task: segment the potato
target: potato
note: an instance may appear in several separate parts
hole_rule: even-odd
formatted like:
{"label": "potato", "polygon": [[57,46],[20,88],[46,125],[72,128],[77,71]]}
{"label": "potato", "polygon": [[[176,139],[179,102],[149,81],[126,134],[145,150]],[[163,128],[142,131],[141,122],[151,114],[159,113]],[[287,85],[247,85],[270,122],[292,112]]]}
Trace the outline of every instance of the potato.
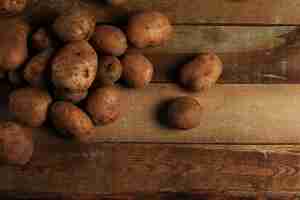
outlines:
{"label": "potato", "polygon": [[223,70],[222,63],[218,56],[216,54],[212,53],[206,53],[198,56],[191,62],[183,66],[180,72],[180,76],[179,77],[180,81],[184,87],[191,89],[189,90],[198,91],[205,90],[209,88],[214,85],[221,75]]}
{"label": "potato", "polygon": [[128,37],[132,44],[139,48],[144,48],[150,46],[155,46],[160,45],[169,40],[173,31],[173,29],[167,17],[159,12],[153,11],[146,11],[137,14],[131,17],[129,21],[127,29],[127,33]]}
{"label": "potato", "polygon": [[123,72],[122,77],[127,83],[130,87],[139,88],[145,87],[147,85],[151,82],[153,76],[154,70],[152,63],[144,56],[142,54],[136,53],[128,53],[122,58],[121,62],[123,66]]}
{"label": "potato", "polygon": [[88,94],[88,91],[72,91],[64,89],[56,88],[54,92],[55,96],[56,99],[58,100],[65,101],[69,101],[75,104],[79,103],[80,102],[86,98]]}
{"label": "potato", "polygon": [[97,67],[98,63],[97,59],[97,55],[93,48],[89,44],[88,42],[84,41],[77,41],[68,44],[65,46],[57,53],[52,62],[52,80],[54,84],[57,88],[61,88],[70,90],[75,91],[83,91],[88,89],[91,85],[95,79],[97,71]]}
{"label": "potato", "polygon": [[27,0],[1,0],[0,3],[0,15],[11,16],[11,15],[15,15],[20,13],[25,9],[27,4]]}
{"label": "potato", "polygon": [[92,93],[87,99],[86,108],[86,110],[92,118],[95,123],[101,125],[103,125],[111,123],[115,121],[119,118],[120,114],[121,106],[121,95],[119,90],[111,86],[106,86],[108,87],[99,88]]}
{"label": "potato", "polygon": [[103,53],[108,55],[119,56],[125,53],[126,50],[128,46],[127,43],[127,39],[125,35],[122,31],[122,30],[116,27],[112,26],[104,25],[100,25],[102,26],[97,26],[95,32],[92,37],[92,41],[93,45],[98,52]]}
{"label": "potato", "polygon": [[91,120],[88,115],[79,108],[71,103],[70,102],[58,101],[53,104],[51,108],[51,116],[52,122],[56,129],[61,133],[65,135],[71,135],[76,137],[79,141],[84,142],[88,142],[95,136],[94,133],[95,133],[93,124]]}
{"label": "potato", "polygon": [[0,71],[11,71],[15,70],[24,63],[27,58],[28,54],[27,43],[27,39],[30,29],[28,24],[21,20],[17,19],[8,19],[4,20],[1,20],[0,25]]}
{"label": "potato", "polygon": [[128,0],[106,0],[106,1],[109,5],[116,6],[124,5],[127,1]]}
{"label": "potato", "polygon": [[65,42],[76,41],[85,40],[89,40],[92,35],[94,32],[96,24],[96,19],[88,10],[84,9],[77,8],[77,9],[70,10],[70,11],[58,17],[55,21],[53,25],[53,29],[54,31],[61,40]]}
{"label": "potato", "polygon": [[117,57],[111,56],[103,56],[105,57],[100,57],[98,63],[98,70],[94,84],[94,85],[98,86],[105,85],[112,85],[121,78],[123,68],[121,63]]}
{"label": "potato", "polygon": [[15,116],[17,120],[31,127],[38,127],[42,125],[46,120],[47,116],[48,108],[52,101],[51,96],[45,91],[37,88],[33,88],[27,87],[28,88],[24,88],[18,89],[12,92],[9,96],[9,109],[11,113]]}
{"label": "potato", "polygon": [[31,46],[35,49],[39,51],[45,50],[46,49],[53,48],[55,46],[55,42],[52,36],[51,35],[45,28],[41,27],[34,33],[33,34],[31,40]]}
{"label": "potato", "polygon": [[167,116],[169,124],[171,127],[179,129],[191,129],[196,127],[200,124],[202,113],[202,107],[197,100],[191,97],[190,97],[184,96],[186,97],[179,97],[173,100],[168,107]]}
{"label": "potato", "polygon": [[33,154],[34,148],[34,146],[32,136],[30,132],[22,126],[17,123],[13,122],[1,122],[0,125],[0,158],[1,162],[4,162],[9,164],[20,165],[24,165],[29,162]]}
{"label": "potato", "polygon": [[50,63],[50,59],[51,59],[54,53],[54,49],[49,48],[39,53],[30,60],[25,67],[24,72],[24,79],[33,87],[38,87],[42,88],[47,86],[48,82],[47,77],[47,68]]}

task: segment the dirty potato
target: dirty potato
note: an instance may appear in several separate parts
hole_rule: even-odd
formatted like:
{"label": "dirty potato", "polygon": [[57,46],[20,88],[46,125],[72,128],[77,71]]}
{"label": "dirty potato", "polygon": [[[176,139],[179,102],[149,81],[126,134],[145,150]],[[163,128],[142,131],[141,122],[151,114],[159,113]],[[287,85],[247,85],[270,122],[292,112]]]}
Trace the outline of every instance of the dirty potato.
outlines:
{"label": "dirty potato", "polygon": [[121,61],[123,66],[123,72],[122,77],[130,87],[138,88],[142,88],[148,85],[151,81],[153,76],[154,70],[152,63],[144,56],[142,54],[136,53],[127,53],[123,58]]}
{"label": "dirty potato", "polygon": [[68,44],[65,46],[57,53],[52,62],[52,80],[56,88],[61,88],[73,91],[84,91],[88,89],[92,84],[95,79],[97,71],[98,61],[97,55],[93,48],[89,44],[88,42],[84,41],[77,41]]}
{"label": "dirty potato", "polygon": [[97,26],[95,32],[92,37],[92,41],[93,45],[98,52],[101,53],[108,55],[119,56],[125,53],[126,50],[128,46],[127,43],[127,39],[125,35],[122,31],[122,30],[117,27],[106,25],[100,25],[102,26]]}
{"label": "dirty potato", "polygon": [[94,32],[96,24],[96,20],[95,16],[92,15],[92,13],[85,9],[80,8],[76,8],[76,9],[71,10],[60,16],[56,19],[53,25],[53,30],[60,39],[65,42],[76,41],[85,40],[89,40],[92,35]]}
{"label": "dirty potato", "polygon": [[27,4],[27,0],[1,0],[0,3],[0,15],[11,16],[11,15],[15,15],[20,13],[25,9]]}
{"label": "dirty potato", "polygon": [[25,128],[19,124],[14,122],[0,122],[0,161],[5,163],[17,165],[24,165],[28,163],[31,159],[32,155],[33,155],[34,147],[32,136],[30,132]]}
{"label": "dirty potato", "polygon": [[214,85],[217,81],[221,75],[223,70],[222,62],[218,56],[216,54],[212,53],[206,53],[198,56],[192,61],[188,63],[181,68],[179,77],[180,79],[181,84],[185,87],[191,90],[196,91],[206,90]]}
{"label": "dirty potato", "polygon": [[60,101],[54,103],[51,107],[50,115],[51,117],[52,122],[55,128],[61,133],[65,135],[69,135],[73,136],[82,142],[90,142],[93,137],[95,136],[94,133],[95,133],[93,124],[88,115],[84,112],[78,107],[74,105],[70,102]]}
{"label": "dirty potato", "polygon": [[127,30],[127,34],[129,39],[132,44],[139,48],[144,48],[150,46],[155,46],[160,45],[164,43],[169,40],[172,34],[173,30],[172,26],[169,20],[166,16],[159,12],[153,11],[144,11],[146,12],[141,12],[131,17],[128,24]]}
{"label": "dirty potato", "polygon": [[31,58],[31,59],[26,65],[24,71],[24,79],[33,87],[38,87],[42,88],[47,86],[48,82],[47,72],[47,68],[54,53],[54,49],[46,49],[35,56]]}
{"label": "dirty potato", "polygon": [[83,91],[72,91],[64,89],[56,88],[54,91],[55,98],[58,100],[63,101],[69,101],[75,104],[79,103],[80,102],[86,98],[88,94],[88,92],[87,90]]}
{"label": "dirty potato", "polygon": [[120,91],[116,88],[112,86],[106,86],[108,87],[99,88],[93,92],[91,94],[87,99],[86,106],[86,110],[90,115],[95,123],[101,125],[103,125],[111,123],[115,121],[119,118],[121,110],[121,96]]}
{"label": "dirty potato", "polygon": [[23,64],[27,58],[28,54],[27,43],[27,38],[30,31],[29,25],[23,21],[19,19],[15,19],[10,19],[0,21],[0,71],[11,71],[15,70]]}
{"label": "dirty potato", "polygon": [[37,88],[33,88],[27,87],[28,88],[24,88],[18,89],[12,92],[9,96],[9,108],[10,112],[14,115],[17,120],[31,127],[38,127],[42,125],[46,120],[48,111],[48,108],[52,101],[52,99],[48,92]]}
{"label": "dirty potato", "polygon": [[191,129],[196,127],[200,124],[202,113],[202,107],[197,100],[191,97],[186,96],[184,97],[179,97],[173,100],[168,107],[167,115],[169,124],[171,127],[179,129]]}

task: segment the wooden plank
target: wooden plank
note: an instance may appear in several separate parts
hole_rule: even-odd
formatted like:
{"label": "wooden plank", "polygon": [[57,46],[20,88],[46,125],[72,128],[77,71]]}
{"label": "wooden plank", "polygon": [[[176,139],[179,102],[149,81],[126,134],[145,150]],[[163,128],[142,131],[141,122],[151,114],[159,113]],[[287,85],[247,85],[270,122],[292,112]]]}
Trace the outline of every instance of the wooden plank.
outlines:
{"label": "wooden plank", "polygon": [[[248,85],[244,84],[240,85],[218,85],[207,92],[199,93],[190,93],[174,84],[152,84],[147,88],[138,90],[122,88],[122,115],[120,119],[114,123],[106,126],[99,126],[96,130],[98,134],[94,141],[103,142],[140,142],[163,143],[206,143],[213,144],[217,143],[232,144],[300,144],[300,137],[299,133],[300,127],[299,111],[300,107],[299,101],[300,97],[300,85]],[[191,95],[198,99],[204,108],[202,122],[199,127],[186,131],[170,129],[166,125],[165,112],[167,103],[173,98],[184,95]],[[8,118],[7,104],[3,103],[0,107],[2,118]]]}
{"label": "wooden plank", "polygon": [[123,194],[102,195],[90,194],[77,194],[75,193],[70,195],[52,194],[23,194],[17,193],[0,194],[0,198],[4,198],[6,200],[60,200],[171,200],[169,199],[178,200],[183,200],[181,199],[190,200],[244,200],[297,200],[297,195],[289,193],[262,193],[256,192],[250,193],[236,192],[232,193],[228,192],[199,192],[187,193],[163,193],[147,194],[143,193]]}
{"label": "wooden plank", "polygon": [[59,139],[54,136],[36,132],[36,149],[33,159],[28,165],[23,167],[9,166],[0,166],[0,190],[2,194],[55,194],[64,195],[85,194],[89,195],[122,194],[144,194],[174,192],[194,193],[201,192],[227,192],[233,194],[244,194],[270,193],[297,194],[300,188],[300,176],[299,172],[300,160],[300,146],[244,145],[240,146],[216,145],[170,145],[148,144],[95,144],[84,146]]}
{"label": "wooden plank", "polygon": [[[90,9],[97,14],[98,20],[103,22],[118,21],[124,21],[124,16],[126,17],[128,14],[139,10],[150,9],[161,11],[168,15],[173,23],[182,24],[197,24],[201,23],[206,24],[208,23],[219,24],[223,23],[228,24],[300,24],[300,18],[298,14],[300,6],[295,0],[254,0],[250,1],[220,0],[211,0],[204,3],[200,0],[196,0],[191,4],[189,0],[184,1],[172,0],[154,0],[150,1],[144,0],[128,0],[128,3],[124,7],[112,8],[104,5],[103,2],[96,0],[85,0],[85,4],[87,2]],[[80,4],[78,0],[31,0],[32,2],[31,12],[40,12],[43,10],[51,10],[52,14],[59,12],[63,12],[75,5]]]}
{"label": "wooden plank", "polygon": [[[283,143],[299,143],[300,139],[299,131],[300,125],[298,114],[300,94],[300,89],[299,85],[219,85],[207,92],[201,93],[189,93],[175,85],[169,84],[153,84],[144,90],[136,90],[124,89],[124,109],[122,118],[115,123],[110,125],[97,128],[98,134],[97,141],[116,142],[142,142],[175,143],[244,143],[266,143],[270,144]],[[166,105],[172,98],[184,95],[188,95],[195,96],[204,107],[202,123],[199,127],[188,131],[176,130],[170,129],[165,126],[165,113]]]}

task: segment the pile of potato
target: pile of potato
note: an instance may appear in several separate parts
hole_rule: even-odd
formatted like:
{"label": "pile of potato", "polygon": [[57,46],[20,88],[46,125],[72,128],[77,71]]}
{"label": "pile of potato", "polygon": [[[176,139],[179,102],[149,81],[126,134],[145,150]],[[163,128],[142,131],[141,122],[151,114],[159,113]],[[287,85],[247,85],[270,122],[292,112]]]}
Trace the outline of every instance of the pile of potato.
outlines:
{"label": "pile of potato", "polygon": [[[155,11],[142,11],[132,16],[125,31],[117,27],[109,25],[96,25],[96,17],[83,8],[75,8],[56,18],[50,27],[40,27],[35,31],[24,21],[16,17],[0,22],[0,69],[2,78],[6,77],[15,88],[9,96],[9,109],[15,118],[15,122],[6,122],[0,123],[0,147],[0,159],[15,164],[24,164],[29,161],[33,152],[33,140],[25,127],[40,127],[49,119],[52,125],[63,135],[72,136],[81,142],[91,142],[96,134],[95,125],[104,125],[115,122],[120,116],[120,111],[122,100],[120,89],[114,85],[121,79],[131,88],[144,88],[151,82],[154,72],[154,66],[144,55],[135,51],[128,51],[128,47],[144,48],[160,45],[168,41],[171,37],[173,29],[168,18],[164,15]],[[216,83],[222,72],[222,61],[213,53],[199,55],[196,59],[182,67],[179,77],[180,84],[193,91],[199,91],[207,89]],[[199,125],[202,108],[196,99],[187,96],[176,98],[169,106],[168,112],[169,126],[180,129],[190,129]],[[13,1],[5,0],[0,2],[0,14],[5,15],[14,15],[21,12],[26,6],[26,1]],[[115,6],[125,1],[107,1]]]}

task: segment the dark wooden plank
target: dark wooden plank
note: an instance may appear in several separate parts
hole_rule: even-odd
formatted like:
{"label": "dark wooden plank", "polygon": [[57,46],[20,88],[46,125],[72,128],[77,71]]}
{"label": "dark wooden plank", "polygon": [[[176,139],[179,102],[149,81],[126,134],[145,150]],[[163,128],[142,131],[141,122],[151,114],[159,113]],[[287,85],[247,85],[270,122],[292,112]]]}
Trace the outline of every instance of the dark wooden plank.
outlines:
{"label": "dark wooden plank", "polygon": [[[98,20],[104,22],[119,20],[124,21],[124,16],[136,11],[146,9],[152,9],[161,11],[165,13],[169,16],[173,23],[184,24],[214,23],[237,24],[300,24],[300,18],[298,14],[300,6],[295,0],[255,0],[249,1],[241,0],[211,0],[204,3],[200,0],[196,0],[191,3],[187,0],[154,0],[150,1],[142,0],[128,0],[128,2],[123,8],[110,8],[102,3],[104,1],[94,0],[85,0],[85,3],[88,2],[88,7],[97,14]],[[42,9],[52,10],[52,13],[63,12],[75,5],[78,4],[79,0],[32,0],[34,7],[32,8],[34,12],[41,12]]]}
{"label": "dark wooden plank", "polygon": [[280,146],[246,145],[242,146],[214,145],[170,145],[148,144],[95,144],[84,146],[65,141],[40,132],[36,132],[36,149],[33,159],[28,165],[23,167],[5,166],[0,166],[0,190],[2,194],[56,194],[64,196],[80,194],[94,195],[117,194],[144,194],[174,192],[194,193],[201,192],[227,192],[231,194],[255,195],[257,192],[269,194],[297,194],[300,188],[300,176],[299,172],[300,146]]}
{"label": "dark wooden plank", "polygon": [[224,191],[219,193],[217,192],[199,192],[187,193],[161,193],[147,194],[143,193],[123,194],[102,195],[90,194],[73,194],[69,195],[53,194],[54,193],[48,194],[22,194],[18,193],[0,194],[0,198],[4,198],[6,200],[42,200],[183,200],[181,199],[188,200],[297,200],[297,196],[295,194],[287,193],[274,193],[276,192],[266,193],[254,192],[250,193],[236,192],[232,193]]}

